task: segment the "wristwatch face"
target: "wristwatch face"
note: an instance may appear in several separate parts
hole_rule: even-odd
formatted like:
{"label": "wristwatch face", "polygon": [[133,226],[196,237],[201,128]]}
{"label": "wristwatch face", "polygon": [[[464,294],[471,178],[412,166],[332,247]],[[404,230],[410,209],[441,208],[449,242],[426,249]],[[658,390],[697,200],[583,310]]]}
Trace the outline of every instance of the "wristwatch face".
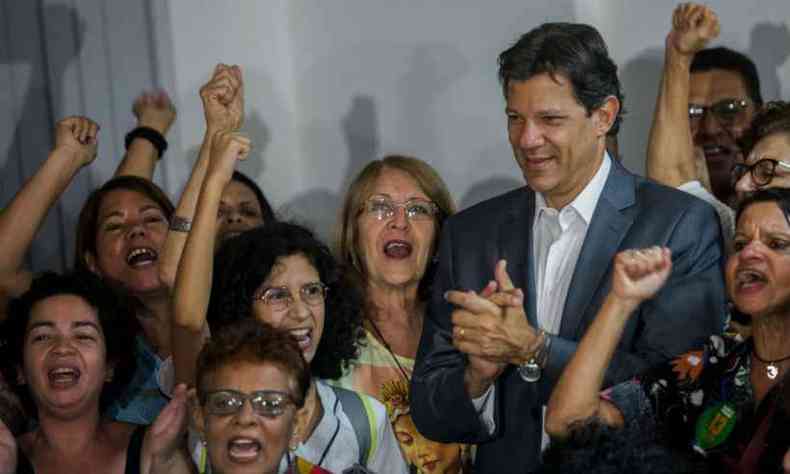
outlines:
{"label": "wristwatch face", "polygon": [[526,382],[532,383],[536,382],[540,379],[542,372],[541,367],[533,360],[531,360],[524,365],[518,367],[518,371],[521,378]]}

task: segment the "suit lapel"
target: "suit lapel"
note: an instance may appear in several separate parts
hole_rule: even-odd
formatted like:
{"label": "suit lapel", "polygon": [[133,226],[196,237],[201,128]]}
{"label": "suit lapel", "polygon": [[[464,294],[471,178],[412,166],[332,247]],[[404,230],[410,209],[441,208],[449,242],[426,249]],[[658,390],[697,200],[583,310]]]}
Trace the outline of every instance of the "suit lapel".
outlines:
{"label": "suit lapel", "polygon": [[610,269],[611,263],[619,248],[622,241],[633,222],[633,214],[623,211],[635,204],[635,178],[617,162],[613,160],[609,176],[598,202],[586,235],[574,272],[564,307],[560,335],[564,337],[575,338],[578,334],[589,310],[589,305],[594,295],[607,284],[603,279]]}
{"label": "suit lapel", "polygon": [[508,272],[516,287],[521,287],[525,294],[525,310],[531,324],[535,325],[537,320],[536,305],[536,296],[533,266],[533,247],[532,243],[533,235],[532,227],[534,218],[535,206],[534,192],[525,186],[523,195],[516,200],[503,221],[503,226],[500,230],[498,246],[500,250],[500,258],[506,259],[508,263]]}

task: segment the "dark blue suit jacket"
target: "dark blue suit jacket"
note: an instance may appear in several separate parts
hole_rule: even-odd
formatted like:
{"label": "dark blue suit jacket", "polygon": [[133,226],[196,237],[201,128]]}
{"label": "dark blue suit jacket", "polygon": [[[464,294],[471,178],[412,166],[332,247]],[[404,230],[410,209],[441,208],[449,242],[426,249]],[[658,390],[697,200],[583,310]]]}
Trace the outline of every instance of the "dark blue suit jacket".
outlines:
{"label": "dark blue suit jacket", "polygon": [[722,331],[726,304],[722,270],[723,256],[720,225],[713,207],[690,195],[631,174],[621,164],[614,162],[594,213],[568,291],[559,336],[553,338],[548,364],[539,383],[525,383],[512,365],[496,381],[495,415],[496,431],[489,436],[464,389],[463,379],[466,357],[452,346],[451,305],[445,302],[442,294],[449,289],[480,289],[492,278],[496,261],[507,258],[509,272],[516,286],[526,290],[525,310],[532,326],[536,325],[536,296],[532,259],[532,227],[535,209],[535,193],[526,187],[486,201],[449,218],[444,228],[439,251],[439,264],[432,297],[421,340],[411,387],[411,409],[415,424],[424,435],[436,441],[478,443],[476,473],[524,473],[538,466],[541,440],[542,411],[561,372],[610,289],[613,256],[621,250],[659,245],[672,249],[673,271],[666,285],[653,299],[644,303],[630,319],[606,376],[606,385],[619,382],[700,344],[708,335]]}

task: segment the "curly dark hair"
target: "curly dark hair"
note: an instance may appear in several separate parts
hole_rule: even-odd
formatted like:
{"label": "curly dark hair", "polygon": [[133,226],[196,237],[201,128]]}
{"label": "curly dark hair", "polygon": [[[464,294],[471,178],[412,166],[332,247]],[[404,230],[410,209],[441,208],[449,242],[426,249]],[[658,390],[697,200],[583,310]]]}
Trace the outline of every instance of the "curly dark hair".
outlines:
{"label": "curly dark hair", "polygon": [[571,427],[570,434],[566,440],[553,441],[543,455],[543,464],[536,474],[679,474],[695,472],[691,460],[686,456],[658,440],[654,433],[644,433],[640,430],[618,429],[607,425],[596,417],[577,423]]}
{"label": "curly dark hair", "polygon": [[552,76],[559,74],[568,78],[572,85],[573,92],[578,102],[583,105],[589,117],[593,110],[602,106],[607,98],[611,96],[617,98],[621,105],[614,123],[608,132],[610,136],[616,135],[625,112],[622,88],[617,75],[617,65],[609,55],[605,42],[599,32],[590,25],[574,23],[544,23],[521,36],[515,44],[499,55],[499,78],[506,98],[512,81],[525,81],[537,75],[546,73]]}
{"label": "curly dark hair", "polygon": [[97,319],[105,340],[107,365],[113,369],[113,379],[105,384],[100,397],[100,413],[121,396],[131,380],[136,368],[134,335],[140,333],[140,327],[135,315],[134,302],[123,292],[109,286],[97,276],[87,270],[79,270],[61,275],[51,272],[44,273],[34,279],[29,289],[24,294],[8,303],[8,317],[2,325],[0,344],[0,369],[9,386],[19,397],[27,413],[36,414],[36,407],[27,385],[19,384],[17,380],[18,370],[24,366],[24,348],[28,325],[33,307],[39,302],[48,298],[60,295],[73,295],[79,297],[96,310]]}
{"label": "curly dark hair", "polygon": [[205,400],[207,379],[221,368],[235,362],[247,362],[257,364],[272,363],[291,375],[296,383],[296,393],[291,393],[298,408],[304,405],[311,378],[310,368],[305,360],[297,342],[286,331],[280,330],[257,320],[248,318],[234,324],[222,326],[211,338],[203,348],[198,358],[196,369],[196,391],[202,404]]}
{"label": "curly dark hair", "polygon": [[790,137],[790,102],[780,101],[772,101],[763,105],[757,112],[752,119],[750,127],[739,140],[739,144],[743,151],[744,155],[748,155],[752,149],[759,141],[768,136],[777,133],[783,133]]}
{"label": "curly dark hair", "polygon": [[243,233],[224,242],[215,256],[212,288],[207,320],[213,332],[221,327],[251,317],[254,295],[280,259],[293,255],[303,255],[317,270],[321,280],[328,288],[325,304],[325,319],[323,333],[311,366],[313,376],[326,379],[338,379],[349,362],[357,357],[359,344],[364,334],[362,327],[362,298],[358,288],[346,276],[326,245],[319,241],[311,231],[299,225],[286,222],[275,222]]}

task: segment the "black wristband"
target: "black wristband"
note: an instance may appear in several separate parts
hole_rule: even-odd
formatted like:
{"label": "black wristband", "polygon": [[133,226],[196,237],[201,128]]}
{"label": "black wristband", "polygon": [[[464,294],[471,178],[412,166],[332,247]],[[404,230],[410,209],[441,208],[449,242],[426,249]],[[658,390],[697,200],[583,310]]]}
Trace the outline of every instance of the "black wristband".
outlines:
{"label": "black wristband", "polygon": [[164,136],[161,133],[154,129],[149,127],[137,127],[128,133],[125,138],[125,148],[128,149],[132,141],[137,138],[142,138],[149,141],[156,149],[158,153],[158,158],[160,159],[167,149],[168,143]]}

